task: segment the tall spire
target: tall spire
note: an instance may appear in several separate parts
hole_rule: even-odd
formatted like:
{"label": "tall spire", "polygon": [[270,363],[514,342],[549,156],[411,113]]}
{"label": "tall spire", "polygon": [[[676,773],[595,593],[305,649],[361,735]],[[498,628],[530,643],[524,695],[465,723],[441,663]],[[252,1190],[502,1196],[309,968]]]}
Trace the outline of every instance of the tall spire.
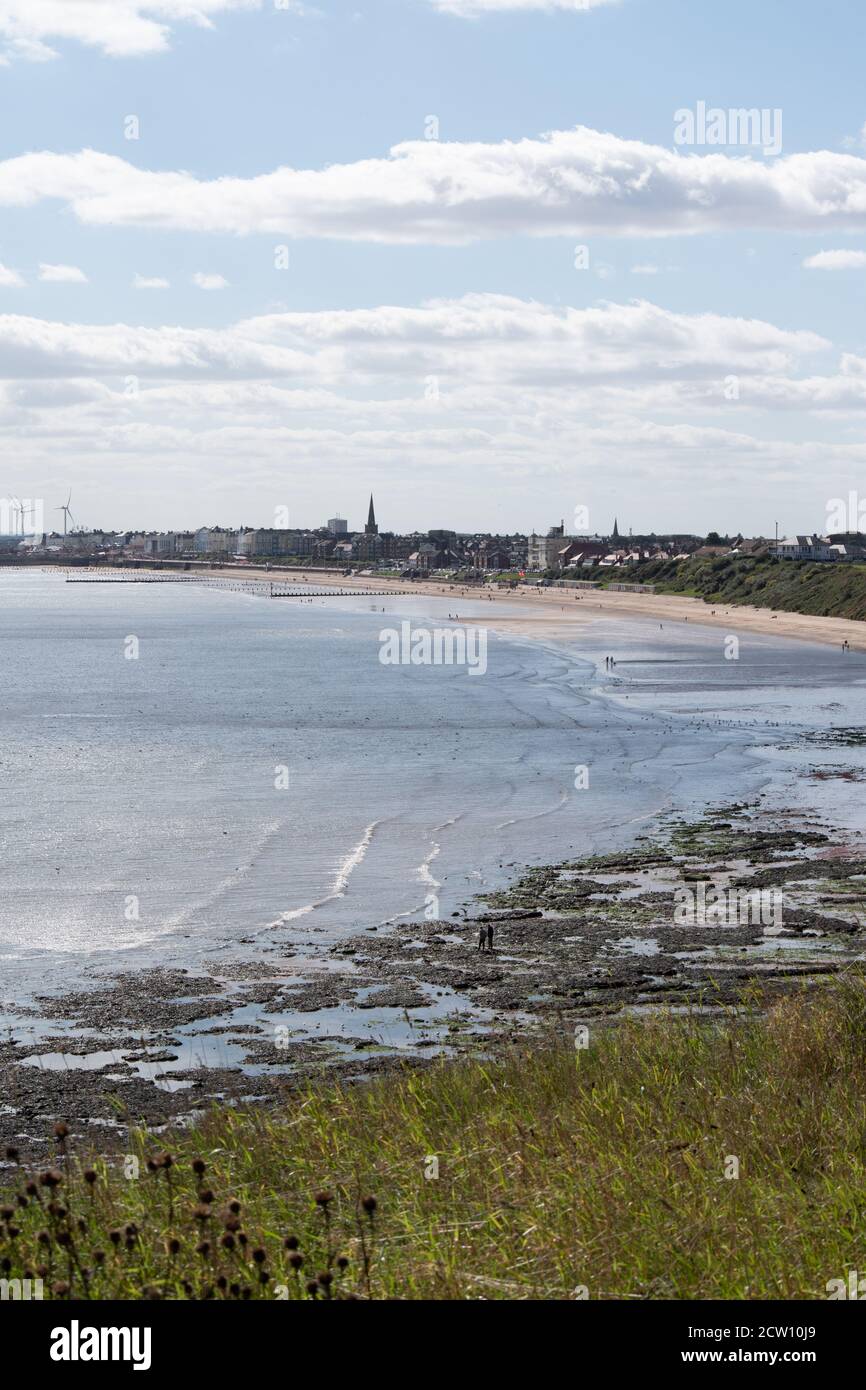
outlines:
{"label": "tall spire", "polygon": [[619,540],[619,535],[617,518],[615,517],[613,530],[612,535],[612,540]]}
{"label": "tall spire", "polygon": [[373,496],[371,492],[367,524],[365,527],[365,535],[374,536],[378,534],[378,527],[376,523]]}

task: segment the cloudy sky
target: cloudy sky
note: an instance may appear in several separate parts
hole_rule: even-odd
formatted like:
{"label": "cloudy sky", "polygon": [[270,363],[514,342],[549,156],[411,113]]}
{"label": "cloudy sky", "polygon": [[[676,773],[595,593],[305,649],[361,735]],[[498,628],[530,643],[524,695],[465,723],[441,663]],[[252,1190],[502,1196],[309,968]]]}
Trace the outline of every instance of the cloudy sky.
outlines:
{"label": "cloudy sky", "polygon": [[288,507],[292,525],[318,525],[338,511],[360,526],[372,488],[383,528],[540,529],[588,508],[590,529],[678,530],[820,531],[830,499],[866,491],[866,104],[861,72],[866,23],[863,0],[729,0],[722,6],[683,0],[231,0],[0,0],[0,495],[66,501],[82,525],[157,528],[274,523],[275,509]]}

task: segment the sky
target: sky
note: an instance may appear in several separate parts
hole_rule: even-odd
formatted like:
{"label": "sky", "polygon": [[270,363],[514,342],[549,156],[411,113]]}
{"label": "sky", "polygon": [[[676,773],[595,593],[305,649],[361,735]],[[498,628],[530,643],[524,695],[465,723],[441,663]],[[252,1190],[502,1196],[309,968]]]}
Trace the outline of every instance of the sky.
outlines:
{"label": "sky", "polygon": [[564,521],[567,531],[676,531],[763,534],[822,531],[843,498],[854,526],[866,519],[866,101],[861,72],[866,9],[861,0],[727,0],[324,0],[0,0],[0,496],[41,500],[49,528],[70,491],[73,520],[84,527],[167,529],[213,525],[316,526],[338,513],[360,528],[372,490],[382,530],[530,531]]}

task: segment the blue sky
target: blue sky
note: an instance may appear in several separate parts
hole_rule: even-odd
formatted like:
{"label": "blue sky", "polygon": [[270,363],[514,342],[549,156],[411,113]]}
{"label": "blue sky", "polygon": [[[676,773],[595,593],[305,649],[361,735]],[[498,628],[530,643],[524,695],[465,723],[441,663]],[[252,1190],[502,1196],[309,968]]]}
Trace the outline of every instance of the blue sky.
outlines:
{"label": "blue sky", "polygon": [[[485,0],[482,14],[447,13],[428,0],[276,8],[273,0],[86,0],[73,33],[62,0],[48,0],[36,21],[24,0],[0,0],[0,493],[57,501],[71,485],[84,524],[161,527],[272,522],[275,508],[288,506],[294,525],[317,524],[340,510],[356,525],[372,486],[383,526],[532,529],[589,507],[592,530],[619,522],[640,529],[821,530],[829,500],[861,487],[866,373],[863,279],[866,274],[866,106],[859,69],[866,9],[848,0],[817,7],[795,0],[714,6],[679,0],[622,0],[587,10]],[[783,149],[677,147],[673,112],[698,106],[782,111]],[[127,117],[139,119],[139,139],[124,138]],[[575,268],[575,247],[586,246],[588,269]]]}

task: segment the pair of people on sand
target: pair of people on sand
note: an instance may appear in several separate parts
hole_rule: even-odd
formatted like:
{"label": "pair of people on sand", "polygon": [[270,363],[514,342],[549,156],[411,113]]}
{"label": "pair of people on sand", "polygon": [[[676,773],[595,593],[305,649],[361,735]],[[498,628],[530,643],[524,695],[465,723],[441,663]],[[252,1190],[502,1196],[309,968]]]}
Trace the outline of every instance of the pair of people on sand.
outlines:
{"label": "pair of people on sand", "polygon": [[480,924],[479,931],[478,949],[484,952],[486,942],[488,951],[493,953],[494,928],[493,923],[486,924],[488,925]]}

